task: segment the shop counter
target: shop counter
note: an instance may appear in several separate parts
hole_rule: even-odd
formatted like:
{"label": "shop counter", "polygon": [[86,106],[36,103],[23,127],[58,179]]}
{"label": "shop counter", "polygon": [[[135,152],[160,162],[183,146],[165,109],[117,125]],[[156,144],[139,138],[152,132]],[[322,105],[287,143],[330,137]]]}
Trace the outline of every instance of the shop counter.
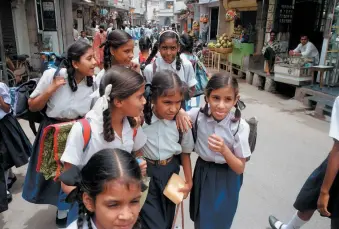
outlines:
{"label": "shop counter", "polygon": [[249,57],[250,55],[254,53],[254,44],[252,43],[239,43],[235,42],[234,44],[233,51],[230,56],[229,60],[232,64],[237,65],[240,67],[240,70],[246,71],[248,67]]}
{"label": "shop counter", "polygon": [[274,65],[274,81],[288,84],[298,86],[306,85],[311,83],[313,79],[313,73],[310,67],[306,67],[293,64],[279,63]]}

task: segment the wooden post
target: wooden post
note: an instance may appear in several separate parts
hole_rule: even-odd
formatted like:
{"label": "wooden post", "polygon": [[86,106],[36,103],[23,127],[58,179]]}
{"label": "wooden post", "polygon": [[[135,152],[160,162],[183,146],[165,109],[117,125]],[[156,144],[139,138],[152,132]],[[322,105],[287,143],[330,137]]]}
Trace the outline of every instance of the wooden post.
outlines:
{"label": "wooden post", "polygon": [[7,72],[6,59],[4,46],[3,39],[2,26],[1,21],[1,17],[0,19],[0,53],[2,62],[3,78],[4,83],[8,85],[8,77]]}

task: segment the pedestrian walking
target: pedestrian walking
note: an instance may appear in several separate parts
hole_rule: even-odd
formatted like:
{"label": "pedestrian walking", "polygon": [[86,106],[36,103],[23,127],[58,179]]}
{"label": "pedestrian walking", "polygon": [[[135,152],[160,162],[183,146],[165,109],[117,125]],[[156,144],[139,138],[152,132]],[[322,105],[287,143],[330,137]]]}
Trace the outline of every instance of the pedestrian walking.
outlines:
{"label": "pedestrian walking", "polygon": [[99,28],[99,32],[96,32],[95,36],[94,37],[93,44],[94,54],[98,64],[99,68],[101,69],[103,68],[104,58],[103,47],[101,47],[101,43],[102,45],[106,40],[107,36],[107,32],[105,31],[105,27],[102,25],[100,25]]}
{"label": "pedestrian walking", "polygon": [[[239,194],[243,179],[242,173],[244,172],[246,160],[251,154],[250,148],[248,140],[250,130],[249,126],[245,120],[241,118],[241,113],[238,107],[239,93],[239,88],[237,80],[226,73],[219,73],[212,76],[207,85],[205,91],[205,96],[206,104],[204,108],[192,108],[188,113],[193,122],[194,129],[196,133],[195,151],[199,156],[195,166],[193,181],[193,186],[190,197],[190,217],[194,222],[195,228],[207,228],[230,229],[238,206]],[[233,107],[237,108],[235,112],[231,111]]]}
{"label": "pedestrian walking", "polygon": [[150,54],[150,50],[152,49],[152,45],[151,40],[147,37],[141,37],[139,41],[139,54],[137,58],[133,59],[133,62],[141,66],[143,63],[144,65],[146,61]]}
{"label": "pedestrian walking", "polygon": [[[103,149],[108,148],[112,149],[117,148],[124,150],[130,153],[139,151],[144,145],[147,139],[141,128],[137,128],[137,123],[133,117],[141,116],[145,102],[144,96],[145,86],[143,77],[138,73],[122,66],[113,66],[105,75],[100,85],[100,97],[95,104],[92,110],[86,114],[85,118],[89,121],[91,129],[91,138],[84,152],[83,149],[84,144],[82,127],[79,123],[75,123],[71,130],[67,140],[65,150],[61,158],[63,164],[66,171],[73,166],[77,166],[80,170],[84,167],[92,156],[97,152]],[[78,210],[77,205],[74,205],[69,213],[68,224],[72,223],[77,217]],[[61,185],[65,193],[69,193],[75,188],[65,185]],[[146,172],[144,167],[147,163],[141,161],[140,167]]]}
{"label": "pedestrian walking", "polygon": [[8,181],[10,170],[13,166],[20,167],[28,163],[28,159],[31,155],[32,151],[32,146],[30,142],[18,121],[13,115],[11,109],[11,99],[8,86],[0,81],[0,212],[4,211],[8,209],[8,204],[12,199],[12,195],[10,192],[11,185]]}
{"label": "pedestrian walking", "polygon": [[163,194],[166,185],[173,174],[178,174],[180,170],[180,164],[178,158],[174,156],[180,154],[181,160],[185,176],[185,187],[180,190],[186,199],[192,187],[192,172],[190,154],[193,150],[194,143],[191,131],[184,133],[179,132],[176,124],[175,117],[180,109],[184,94],[184,89],[182,81],[177,74],[172,71],[166,70],[155,73],[152,83],[146,86],[146,94],[147,102],[144,109],[145,123],[142,128],[147,136],[147,142],[141,151],[147,162],[147,176],[151,178],[147,198],[140,214],[142,224],[142,228],[159,228],[168,229],[172,228],[175,213],[176,205]]}
{"label": "pedestrian walking", "polygon": [[124,31],[120,30],[113,30],[109,35],[106,41],[102,44],[104,55],[104,68],[98,74],[95,81],[98,88],[101,80],[105,74],[105,72],[113,66],[117,65],[121,65],[132,69],[139,73],[140,71],[140,66],[132,62],[134,55],[134,42],[132,38],[129,34]]}
{"label": "pedestrian walking", "polygon": [[96,64],[92,47],[84,42],[76,42],[68,48],[66,60],[62,61],[66,68],[61,68],[59,74],[55,76],[56,69],[50,69],[45,71],[40,79],[36,88],[30,96],[28,103],[30,111],[41,111],[45,110],[44,120],[40,124],[37,136],[34,142],[32,155],[30,159],[24,184],[23,192],[22,196],[26,201],[37,204],[50,204],[58,207],[56,222],[60,227],[66,226],[67,216],[67,211],[70,206],[64,202],[64,197],[60,188],[60,182],[55,182],[52,180],[46,180],[41,173],[36,172],[36,169],[38,161],[40,141],[42,134],[44,128],[51,124],[59,123],[78,119],[83,117],[90,110],[92,103],[92,99],[90,96],[94,90],[93,80],[94,68]]}
{"label": "pedestrian walking", "polygon": [[114,228],[126,228],[141,229],[140,225],[138,221],[138,217],[140,210],[140,202],[142,187],[142,176],[137,162],[133,156],[128,152],[118,149],[103,149],[93,155],[85,166],[80,170],[76,167],[74,167],[63,174],[60,178],[66,183],[75,187],[67,200],[74,202],[78,202],[80,206],[79,214],[76,221],[69,226],[68,229]]}
{"label": "pedestrian walking", "polygon": [[287,224],[285,224],[273,216],[269,216],[269,224],[274,229],[299,229],[311,219],[315,211],[317,208],[321,216],[328,217],[331,219],[331,229],[339,229],[339,151],[339,97],[337,97],[334,103],[332,112],[330,130],[329,135],[334,141],[332,148],[328,156],[317,169],[314,170],[301,189],[295,201],[294,206],[297,210],[297,211]]}

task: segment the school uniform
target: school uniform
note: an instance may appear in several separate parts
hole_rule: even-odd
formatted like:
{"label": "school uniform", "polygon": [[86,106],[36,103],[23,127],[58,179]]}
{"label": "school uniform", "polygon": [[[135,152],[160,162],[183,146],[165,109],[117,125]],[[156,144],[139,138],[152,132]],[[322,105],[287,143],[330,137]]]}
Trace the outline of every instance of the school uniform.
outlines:
{"label": "school uniform", "polygon": [[[208,117],[199,111],[199,108],[194,108],[187,112],[195,123],[198,114],[197,126],[197,139],[195,145],[195,151],[199,156],[195,166],[193,181],[193,187],[190,196],[190,218],[194,221],[196,229],[205,229],[210,228],[227,229],[231,228],[232,222],[237,209],[240,189],[242,185],[242,175],[238,175],[228,166],[227,162],[221,153],[212,151],[208,147],[208,137],[213,134],[222,137],[228,148],[239,158],[248,158],[251,154],[248,139],[250,129],[245,120],[241,119],[240,122],[233,122],[234,114],[231,112],[220,122],[215,121],[213,117]],[[237,130],[239,124],[239,129]]]}
{"label": "school uniform", "polygon": [[[59,210],[67,210],[68,206],[62,204],[58,201],[60,189],[60,182],[55,182],[51,179],[46,181],[42,174],[36,172],[36,168],[38,159],[40,140],[43,129],[50,124],[60,123],[66,120],[74,120],[85,116],[86,113],[91,109],[92,99],[90,96],[93,92],[93,87],[88,87],[87,85],[86,78],[78,84],[78,88],[76,92],[72,91],[68,83],[66,69],[61,69],[59,75],[66,78],[66,84],[60,87],[48,100],[46,108],[46,114],[44,119],[40,124],[37,136],[33,146],[33,153],[30,159],[23,190],[23,198],[29,202],[37,204],[45,204],[58,205]],[[52,84],[54,75],[56,69],[49,69],[44,72],[36,88],[29,97],[34,98],[45,92],[48,87]]]}
{"label": "school uniform", "polygon": [[[68,229],[78,229],[77,222],[77,220],[75,221],[66,228]],[[88,229],[89,227],[88,228],[88,223],[87,219],[84,219],[83,225],[82,229]],[[97,228],[94,223],[92,219],[90,220],[92,228],[93,229],[97,229]]]}
{"label": "school uniform", "polygon": [[[302,212],[309,210],[317,210],[317,202],[320,194],[320,190],[324,180],[328,163],[328,156],[321,164],[318,168],[313,171],[304,184],[299,193],[293,206],[298,210]],[[328,210],[331,214],[331,220],[338,220],[339,216],[339,175],[338,173],[329,192],[330,198],[328,204]],[[334,103],[332,111],[330,129],[329,136],[335,140],[339,142],[339,97],[337,97]]]}
{"label": "school uniform", "polygon": [[146,66],[146,67],[144,71],[144,75],[146,79],[147,82],[152,82],[154,69],[154,63],[155,63],[156,68],[156,72],[164,70],[170,70],[178,74],[178,75],[182,81],[186,83],[189,88],[195,86],[197,82],[195,77],[195,73],[193,68],[191,62],[186,59],[181,59],[181,67],[179,71],[176,70],[176,60],[175,60],[170,64],[166,63],[161,56],[160,54],[159,57],[156,58],[154,62]]}
{"label": "school uniform", "polygon": [[179,174],[180,168],[178,159],[173,156],[182,153],[191,153],[194,145],[193,137],[191,132],[183,133],[181,144],[179,142],[179,133],[175,121],[171,120],[163,120],[159,119],[153,114],[151,122],[151,125],[144,124],[143,129],[147,137],[147,142],[142,149],[142,152],[147,162],[147,175],[151,178],[147,197],[140,214],[140,217],[143,229],[153,229],[155,228],[170,229],[174,220],[175,208],[176,207],[174,203],[162,194],[165,188],[165,187],[173,173]]}
{"label": "school uniform", "polygon": [[[31,155],[32,150],[32,146],[29,140],[20,125],[16,118],[11,114],[11,111],[7,113],[0,108],[0,212],[7,210],[7,194],[6,196],[7,185],[5,175],[5,171],[9,169],[14,166],[20,167],[28,163],[28,159]],[[9,105],[11,104],[11,99],[9,89],[6,84],[0,82],[0,97],[2,97],[5,103]]]}
{"label": "school uniform", "polygon": [[[66,162],[76,166],[81,170],[87,163],[94,154],[101,150],[109,148],[114,149],[116,148],[124,150],[128,152],[137,151],[141,149],[146,142],[147,138],[143,131],[139,126],[137,133],[135,137],[133,137],[134,133],[134,129],[131,127],[127,117],[123,119],[123,124],[122,137],[118,136],[115,132],[115,138],[112,142],[108,142],[104,140],[103,125],[103,115],[101,109],[93,109],[87,113],[85,117],[89,121],[91,129],[91,137],[87,147],[86,147],[85,151],[83,150],[84,146],[83,133],[82,127],[80,123],[75,123],[70,132],[67,141],[66,145],[65,150],[61,158],[61,162],[64,163]],[[67,221],[67,225],[68,225],[77,219],[78,213],[78,204],[74,204],[71,209],[69,213]]]}

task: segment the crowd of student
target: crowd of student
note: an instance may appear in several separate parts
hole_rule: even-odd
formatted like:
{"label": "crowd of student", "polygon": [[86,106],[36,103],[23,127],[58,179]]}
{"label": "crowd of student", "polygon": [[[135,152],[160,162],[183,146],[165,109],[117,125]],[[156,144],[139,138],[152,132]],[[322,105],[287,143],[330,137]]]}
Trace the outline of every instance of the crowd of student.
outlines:
{"label": "crowd of student", "polygon": [[[190,216],[197,229],[230,229],[237,209],[240,191],[247,159],[252,155],[249,143],[250,128],[247,122],[241,117],[239,84],[236,79],[226,73],[213,74],[205,84],[200,81],[205,78],[198,74],[208,75],[206,70],[192,52],[193,46],[192,38],[187,35],[180,36],[175,30],[162,31],[153,46],[149,36],[143,36],[139,39],[140,55],[134,58],[134,41],[132,35],[123,30],[99,31],[98,41],[94,40],[93,47],[85,41],[77,41],[69,47],[61,69],[49,69],[44,72],[28,102],[30,111],[45,111],[45,116],[32,147],[19,123],[11,113],[10,100],[7,86],[0,82],[0,142],[2,147],[0,173],[3,177],[0,210],[6,210],[8,199],[6,193],[9,189],[6,176],[12,166],[19,167],[28,163],[22,196],[26,201],[36,204],[49,204],[57,207],[56,224],[60,227],[83,229],[87,228],[108,229],[122,228],[171,229],[174,220],[176,205],[162,193],[173,173],[178,174],[182,165],[185,184],[180,190],[186,199],[190,192]],[[83,119],[90,125],[90,141],[85,145],[84,136],[84,127],[82,122],[75,122],[67,138],[66,146],[61,158],[64,170],[57,182],[52,179],[46,180],[43,175],[36,170],[43,131],[48,125]],[[326,183],[331,196],[329,208],[333,218],[338,217],[338,200],[339,192],[337,178],[334,182]],[[198,91],[204,92],[206,103],[204,107],[187,109],[189,100],[194,96],[199,95]],[[338,114],[336,109],[332,117],[331,137],[338,139]],[[337,139],[329,159],[331,167],[336,168],[338,160]],[[309,206],[305,203],[311,194],[307,193],[303,201],[297,208],[301,211],[317,209],[316,202]],[[299,220],[291,226],[285,225],[276,219],[271,219],[274,228],[297,228],[301,225]],[[192,172],[190,156],[193,150],[199,157]],[[141,207],[141,193],[147,189],[148,193],[145,202]],[[98,65],[103,69],[94,77],[94,70]],[[143,181],[145,176],[150,177],[150,183],[146,185]],[[320,188],[312,194],[317,200]],[[331,178],[337,174],[332,171]],[[200,73],[196,70],[201,66]]]}

